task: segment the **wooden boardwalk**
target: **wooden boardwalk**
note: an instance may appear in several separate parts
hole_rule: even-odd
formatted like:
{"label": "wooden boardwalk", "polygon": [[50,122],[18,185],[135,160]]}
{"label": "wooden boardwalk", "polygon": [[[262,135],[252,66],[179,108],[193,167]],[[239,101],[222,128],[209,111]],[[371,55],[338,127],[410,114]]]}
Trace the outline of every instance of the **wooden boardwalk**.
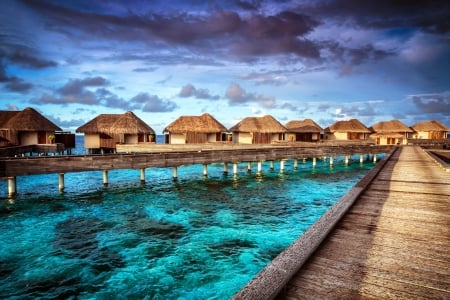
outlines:
{"label": "wooden boardwalk", "polygon": [[278,295],[276,299],[450,299],[450,173],[438,167],[422,149],[416,146],[407,146],[399,149],[392,157],[363,194],[359,198],[324,241]]}

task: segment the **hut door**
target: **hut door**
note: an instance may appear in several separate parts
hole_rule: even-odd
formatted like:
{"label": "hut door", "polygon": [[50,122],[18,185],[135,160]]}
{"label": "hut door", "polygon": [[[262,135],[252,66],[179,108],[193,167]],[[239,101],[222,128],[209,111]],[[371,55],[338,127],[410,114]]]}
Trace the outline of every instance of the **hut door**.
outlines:
{"label": "hut door", "polygon": [[39,131],[38,134],[38,144],[45,144],[47,143],[46,132],[44,131]]}

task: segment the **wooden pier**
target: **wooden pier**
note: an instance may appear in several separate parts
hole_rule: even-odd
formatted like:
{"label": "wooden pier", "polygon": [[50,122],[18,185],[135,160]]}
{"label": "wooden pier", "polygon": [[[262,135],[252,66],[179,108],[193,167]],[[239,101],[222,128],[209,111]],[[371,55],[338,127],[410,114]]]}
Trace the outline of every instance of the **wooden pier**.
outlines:
{"label": "wooden pier", "polygon": [[[250,284],[237,295],[236,299],[343,299],[450,299],[450,173],[437,166],[429,154],[417,146],[406,146],[398,149],[390,158],[364,191],[362,191],[345,215],[337,222],[317,248],[286,280],[275,280],[277,275],[270,280],[279,282],[282,288],[274,286],[270,288],[281,292],[275,295],[268,293],[264,295]],[[260,278],[269,277],[276,272],[266,267],[268,275],[259,274]],[[297,253],[289,257],[291,263],[297,259],[302,252],[297,249]],[[279,266],[283,260],[277,256]]]}
{"label": "wooden pier", "polygon": [[217,147],[206,145],[201,146],[169,149],[159,147],[158,151],[143,153],[133,153],[98,155],[43,156],[0,158],[0,178],[8,180],[8,195],[13,196],[17,193],[15,176],[53,173],[58,175],[58,185],[60,190],[64,190],[64,174],[69,172],[102,171],[104,185],[108,185],[108,171],[116,169],[139,169],[141,181],[145,180],[145,169],[155,167],[172,167],[174,180],[178,175],[177,167],[184,165],[203,164],[203,174],[207,176],[207,165],[213,163],[224,163],[224,172],[228,172],[228,164],[233,164],[233,173],[237,173],[237,164],[241,162],[257,162],[258,173],[261,171],[261,163],[265,161],[280,161],[280,167],[284,168],[284,160],[293,159],[295,164],[297,159],[313,158],[313,165],[316,158],[328,157],[331,165],[335,156],[343,156],[347,158],[351,155],[360,154],[360,162],[363,155],[370,154],[375,161],[378,153],[390,153],[395,146],[389,145],[382,146],[350,144],[350,145],[328,146],[281,146],[277,145],[271,146],[237,146],[227,147],[222,145]]}

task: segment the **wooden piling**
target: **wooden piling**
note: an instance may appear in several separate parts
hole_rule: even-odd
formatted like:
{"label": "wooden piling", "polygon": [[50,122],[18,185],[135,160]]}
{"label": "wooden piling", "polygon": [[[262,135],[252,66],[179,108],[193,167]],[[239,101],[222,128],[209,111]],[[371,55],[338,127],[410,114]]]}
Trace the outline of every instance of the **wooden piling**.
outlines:
{"label": "wooden piling", "polygon": [[109,183],[108,180],[108,170],[104,170],[102,171],[103,173],[103,183],[104,187],[107,187]]}
{"label": "wooden piling", "polygon": [[65,187],[64,177],[64,173],[58,173],[58,187],[60,192],[63,192]]}
{"label": "wooden piling", "polygon": [[145,182],[145,168],[141,168],[140,171],[140,181],[143,185]]}
{"label": "wooden piling", "polygon": [[172,169],[172,176],[174,181],[176,181],[178,177],[178,169],[175,165]]}
{"label": "wooden piling", "polygon": [[14,197],[16,194],[16,177],[14,176],[10,177],[8,177],[8,196],[10,197]]}
{"label": "wooden piling", "polygon": [[203,164],[203,176],[206,177],[208,176],[207,171],[207,164]]}

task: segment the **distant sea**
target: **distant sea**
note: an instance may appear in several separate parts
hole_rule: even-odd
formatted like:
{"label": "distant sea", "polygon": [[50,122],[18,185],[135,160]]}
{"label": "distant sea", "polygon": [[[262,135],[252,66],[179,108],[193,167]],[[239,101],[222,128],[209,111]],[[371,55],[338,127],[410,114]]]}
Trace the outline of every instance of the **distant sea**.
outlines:
{"label": "distant sea", "polygon": [[[318,160],[314,169],[310,160],[298,162],[298,169],[294,170],[292,161],[286,161],[284,173],[279,173],[277,162],[272,172],[268,163],[263,163],[262,175],[247,171],[247,164],[239,164],[237,176],[223,174],[223,164],[213,164],[208,167],[208,177],[203,177],[201,164],[179,167],[179,181],[173,181],[171,168],[150,168],[146,170],[146,184],[140,184],[138,170],[117,170],[109,172],[109,187],[103,188],[101,172],[88,172],[65,174],[65,193],[58,193],[57,174],[17,177],[19,195],[14,199],[7,199],[6,181],[0,182],[0,299],[60,298],[69,299],[229,299],[277,255],[297,238],[373,167],[373,162],[359,163],[359,157],[353,157],[349,166],[345,166],[342,158],[336,158],[332,168],[327,161]],[[77,154],[84,154],[83,136],[77,136]],[[157,142],[162,144],[162,136],[158,136]]]}

